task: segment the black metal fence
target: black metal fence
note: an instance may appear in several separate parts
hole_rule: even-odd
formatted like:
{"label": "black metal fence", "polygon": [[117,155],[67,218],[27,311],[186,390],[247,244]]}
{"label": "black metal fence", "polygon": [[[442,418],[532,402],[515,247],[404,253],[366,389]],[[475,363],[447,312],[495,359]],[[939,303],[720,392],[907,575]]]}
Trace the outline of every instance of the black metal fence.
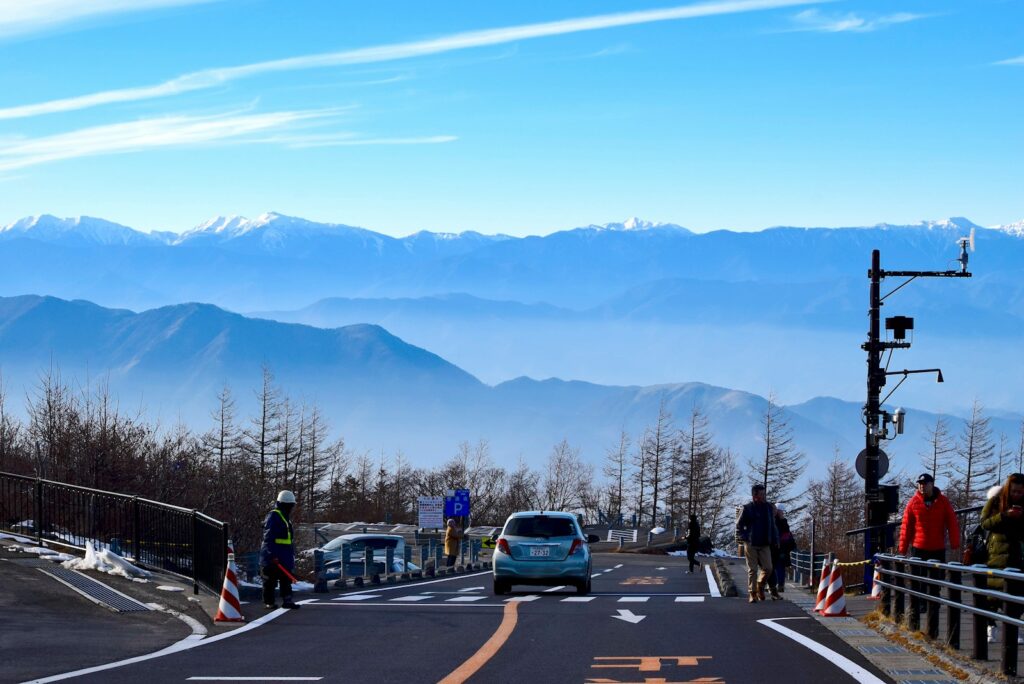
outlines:
{"label": "black metal fence", "polygon": [[[1018,669],[1018,634],[1024,623],[1020,618],[1024,609],[1024,573],[1012,569],[998,570],[982,565],[965,566],[959,563],[942,563],[880,553],[876,558],[880,579],[875,581],[882,587],[880,606],[882,613],[901,625],[905,621],[911,631],[921,631],[921,612],[926,614],[925,632],[932,640],[939,640],[940,610],[946,608],[945,633],[940,642],[955,650],[961,649],[962,612],[971,616],[972,658],[979,660],[988,660],[987,625],[1002,623],[1001,669],[1004,675],[1016,676]],[[1004,590],[990,588],[989,579],[1001,586]]]}
{"label": "black metal fence", "polygon": [[20,475],[0,472],[0,530],[33,538],[53,545],[81,549],[90,541],[121,555],[138,565],[167,571],[192,580],[195,593],[201,585],[216,593],[220,592],[226,567],[228,526],[197,511],[136,497]]}

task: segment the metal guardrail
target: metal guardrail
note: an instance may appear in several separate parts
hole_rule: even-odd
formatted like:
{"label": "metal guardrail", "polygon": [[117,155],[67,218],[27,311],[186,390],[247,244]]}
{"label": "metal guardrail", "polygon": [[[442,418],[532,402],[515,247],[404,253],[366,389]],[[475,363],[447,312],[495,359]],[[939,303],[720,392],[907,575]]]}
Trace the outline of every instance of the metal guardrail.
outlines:
{"label": "metal guardrail", "polygon": [[87,541],[95,541],[141,566],[163,570],[192,580],[194,593],[198,593],[200,584],[216,594],[220,592],[226,568],[228,525],[196,511],[142,498],[16,474],[0,472],[0,529],[58,546],[83,550]]}
{"label": "metal guardrail", "polygon": [[[927,612],[925,632],[931,639],[939,639],[939,612],[943,606],[947,610],[946,633],[942,643],[956,650],[960,649],[961,613],[966,612],[972,616],[972,658],[979,660],[988,660],[987,624],[992,621],[1003,624],[1003,641],[1001,655],[1001,670],[1004,675],[1016,677],[1018,657],[1018,634],[1024,623],[1020,618],[1024,610],[1024,574],[1014,569],[998,570],[982,565],[965,566],[960,563],[943,563],[880,553],[876,558],[876,568],[881,578],[876,581],[881,588],[880,608],[883,614],[901,625],[905,620],[910,631],[921,631],[920,610]],[[1004,580],[1007,592],[988,588],[988,579]],[[962,603],[965,594],[971,597],[971,605]],[[1001,602],[1004,613],[995,612]],[[906,605],[907,596],[910,600],[909,612]]]}
{"label": "metal guardrail", "polygon": [[814,554],[812,559],[811,553],[807,552],[793,551],[790,555],[790,564],[789,569],[792,581],[804,586],[815,586],[820,579],[820,575],[824,567],[830,565],[832,560],[832,554]]}

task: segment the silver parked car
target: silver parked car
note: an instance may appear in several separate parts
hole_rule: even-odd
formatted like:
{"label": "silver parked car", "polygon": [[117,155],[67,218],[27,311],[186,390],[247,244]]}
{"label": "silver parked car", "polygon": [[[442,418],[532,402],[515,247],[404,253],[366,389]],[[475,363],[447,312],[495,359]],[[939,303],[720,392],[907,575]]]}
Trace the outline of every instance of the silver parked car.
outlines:
{"label": "silver parked car", "polygon": [[496,595],[506,594],[515,584],[544,585],[575,585],[578,594],[588,594],[591,589],[592,560],[588,544],[599,541],[596,535],[584,535],[576,515],[571,513],[550,511],[528,511],[511,514],[497,538],[493,559],[493,590]]}

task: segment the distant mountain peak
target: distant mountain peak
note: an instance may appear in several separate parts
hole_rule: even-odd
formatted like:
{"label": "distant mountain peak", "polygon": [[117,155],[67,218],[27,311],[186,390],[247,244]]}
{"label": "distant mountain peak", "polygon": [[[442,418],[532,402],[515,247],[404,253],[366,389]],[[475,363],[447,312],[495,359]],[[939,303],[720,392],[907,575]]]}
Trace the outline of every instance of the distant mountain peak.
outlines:
{"label": "distant mountain peak", "polygon": [[56,241],[68,238],[108,245],[124,244],[151,240],[148,235],[117,223],[98,218],[83,216],[68,218],[61,218],[48,214],[43,214],[24,218],[1,228],[0,232],[10,235],[19,234],[43,241]]}
{"label": "distant mountain peak", "polygon": [[887,223],[876,224],[873,228],[890,229],[900,229],[910,227],[918,227],[928,229],[945,229],[966,230],[982,228],[965,217],[949,217],[949,218],[938,220],[922,220],[915,224],[905,225],[899,225]]}
{"label": "distant mountain peak", "polygon": [[1018,237],[1024,237],[1024,220],[1022,220],[1014,223],[997,226],[996,229]]}
{"label": "distant mountain peak", "polygon": [[593,224],[581,229],[584,230],[622,232],[636,232],[656,230],[671,230],[689,233],[689,230],[681,226],[675,224],[660,222],[653,222],[634,216],[628,218],[621,222],[617,223],[614,222],[601,225]]}

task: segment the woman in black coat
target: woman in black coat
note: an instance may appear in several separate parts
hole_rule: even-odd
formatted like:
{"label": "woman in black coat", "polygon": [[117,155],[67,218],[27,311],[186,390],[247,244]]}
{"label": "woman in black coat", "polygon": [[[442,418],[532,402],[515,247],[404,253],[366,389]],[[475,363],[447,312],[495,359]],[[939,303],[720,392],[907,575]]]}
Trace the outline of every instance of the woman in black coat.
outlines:
{"label": "woman in black coat", "polygon": [[687,539],[687,556],[689,563],[689,573],[693,573],[695,564],[700,569],[700,564],[696,560],[696,554],[698,550],[700,539],[700,527],[695,514],[690,514],[690,518]]}

